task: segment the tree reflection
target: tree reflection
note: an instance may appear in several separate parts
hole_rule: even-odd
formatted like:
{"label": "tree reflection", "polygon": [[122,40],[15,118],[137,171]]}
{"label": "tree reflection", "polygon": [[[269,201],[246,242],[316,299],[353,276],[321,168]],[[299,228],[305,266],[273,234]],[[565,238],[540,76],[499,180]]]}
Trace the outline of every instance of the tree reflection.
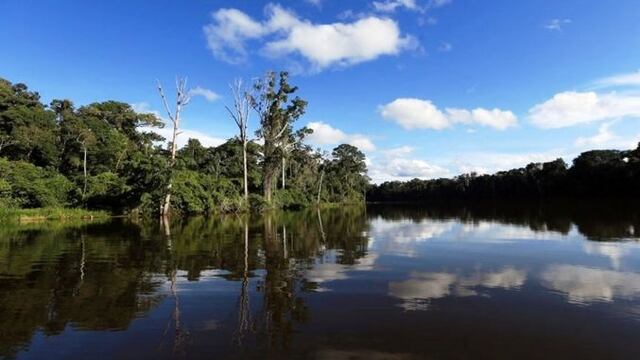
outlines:
{"label": "tree reflection", "polygon": [[640,209],[634,201],[596,200],[587,201],[574,200],[566,201],[559,200],[542,202],[467,202],[431,203],[418,206],[414,205],[372,205],[369,210],[369,218],[379,217],[386,220],[396,220],[409,219],[415,222],[423,220],[456,220],[466,223],[476,224],[482,221],[494,221],[503,224],[510,224],[529,227],[532,231],[551,231],[566,235],[575,227],[579,232],[590,240],[603,241],[640,237]]}

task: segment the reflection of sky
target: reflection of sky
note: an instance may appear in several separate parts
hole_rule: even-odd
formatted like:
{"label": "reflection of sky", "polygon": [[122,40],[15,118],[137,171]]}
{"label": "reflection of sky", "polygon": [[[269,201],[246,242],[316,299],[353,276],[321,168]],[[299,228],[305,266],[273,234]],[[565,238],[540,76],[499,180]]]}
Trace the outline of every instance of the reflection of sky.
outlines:
{"label": "reflection of sky", "polygon": [[[351,272],[372,270],[377,259],[378,255],[374,253],[369,253],[363,257],[357,260],[355,264],[349,265],[340,264],[336,262],[337,256],[337,250],[328,250],[321,258],[317,259],[314,265],[308,269],[305,270],[304,277],[310,282],[318,283],[319,284],[332,281],[341,280],[345,280],[349,278]],[[320,291],[325,291],[328,289],[323,288],[319,288]]]}
{"label": "reflection of sky", "polygon": [[610,302],[617,298],[628,299],[637,298],[640,294],[640,274],[631,272],[624,272],[592,268],[576,265],[551,265],[541,273],[541,278],[543,282],[548,288],[565,294],[569,302],[582,304],[599,301]]}
{"label": "reflection of sky", "polygon": [[419,221],[375,218],[370,221],[368,235],[370,239],[369,250],[380,254],[374,261],[387,261],[396,272],[388,282],[388,295],[401,301],[401,307],[411,310],[426,309],[430,301],[455,296],[491,295],[489,289],[517,290],[522,288],[527,280],[539,283],[545,290],[535,287],[536,291],[561,293],[568,302],[576,304],[586,304],[596,302],[612,302],[619,299],[636,300],[640,298],[640,272],[636,273],[640,243],[632,241],[614,242],[596,242],[588,240],[573,226],[568,234],[545,230],[533,230],[528,227],[489,221],[465,223],[454,220],[423,219]]}
{"label": "reflection of sky", "polygon": [[494,288],[513,289],[521,287],[526,281],[526,272],[512,267],[508,267],[497,271],[478,271],[469,275],[464,275],[448,272],[414,272],[410,274],[410,279],[402,281],[393,281],[389,283],[389,296],[404,300],[402,307],[408,310],[426,309],[425,300],[441,298],[448,296],[468,296],[479,295],[479,288]]}
{"label": "reflection of sky", "polygon": [[472,223],[463,223],[453,220],[438,220],[426,219],[419,221],[404,220],[392,221],[376,218],[370,221],[370,249],[413,257],[417,254],[417,249],[422,243],[435,240],[480,242],[487,243],[502,243],[523,240],[561,240],[571,237],[581,237],[574,228],[566,235],[552,231],[534,231],[527,227],[488,221],[483,221]]}

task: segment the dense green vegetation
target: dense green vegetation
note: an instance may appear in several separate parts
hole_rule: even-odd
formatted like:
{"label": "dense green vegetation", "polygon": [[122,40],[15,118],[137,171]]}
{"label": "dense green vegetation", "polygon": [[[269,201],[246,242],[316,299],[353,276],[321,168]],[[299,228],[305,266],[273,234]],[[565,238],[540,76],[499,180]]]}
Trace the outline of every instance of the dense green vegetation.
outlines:
{"label": "dense green vegetation", "polygon": [[[247,90],[238,88],[235,99],[246,105],[244,132],[217,147],[204,147],[197,139],[190,139],[186,145],[172,154],[172,143],[164,145],[165,140],[152,130],[166,125],[154,114],[137,113],[128,103],[113,101],[93,103],[77,107],[69,100],[54,100],[48,105],[41,103],[39,94],[28,89],[26,85],[0,79],[0,208],[11,209],[52,208],[78,208],[106,210],[115,213],[143,212],[149,214],[159,214],[167,193],[171,193],[170,206],[172,212],[187,214],[235,211],[273,207],[290,208],[329,202],[362,202],[368,181],[363,153],[351,145],[337,146],[330,157],[304,143],[304,137],[312,132],[305,128],[294,130],[294,122],[303,115],[307,103],[298,97],[289,99],[298,89],[289,85],[287,73],[270,73]],[[249,140],[246,131],[246,121],[251,122],[250,110],[256,120],[257,139]],[[244,155],[246,155],[247,193],[244,192]],[[182,107],[189,102],[183,88],[181,94]]]}
{"label": "dense green vegetation", "polygon": [[561,159],[545,163],[532,163],[523,168],[500,172],[490,175],[465,174],[451,179],[422,180],[416,179],[406,182],[386,182],[370,188],[367,196],[369,201],[394,201],[415,202],[459,199],[467,200],[491,199],[496,200],[562,198],[591,198],[595,197],[632,198],[640,196],[640,143],[637,149],[628,151],[608,150],[596,150],[584,152],[573,160],[571,168]]}

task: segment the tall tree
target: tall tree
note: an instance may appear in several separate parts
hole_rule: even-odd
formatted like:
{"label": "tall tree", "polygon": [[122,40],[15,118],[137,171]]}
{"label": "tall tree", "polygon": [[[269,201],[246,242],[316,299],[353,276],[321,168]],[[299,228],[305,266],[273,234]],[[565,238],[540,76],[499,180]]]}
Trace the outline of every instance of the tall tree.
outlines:
{"label": "tall tree", "polygon": [[283,155],[283,139],[289,138],[293,130],[293,124],[300,116],[304,114],[307,102],[296,96],[293,100],[289,101],[289,97],[299,89],[288,84],[288,72],[279,72],[279,79],[275,72],[268,72],[264,78],[258,80],[254,85],[254,93],[250,99],[251,105],[260,117],[260,128],[256,134],[264,140],[263,155],[263,188],[265,200],[270,203],[272,199],[272,194]]}
{"label": "tall tree", "polygon": [[[179,130],[181,117],[180,119],[182,108],[190,103],[190,93],[187,89],[187,78],[178,78],[176,81],[176,104],[174,110],[172,111],[169,105],[160,82],[158,80],[158,90],[169,118],[172,123],[173,127],[172,137],[170,145],[170,154],[171,154],[169,166],[171,170],[174,168],[176,160],[177,138],[180,133]],[[165,198],[163,203],[161,206],[161,214],[165,216],[169,214],[171,201],[171,193],[172,183],[171,178],[169,178]]]}
{"label": "tall tree", "polygon": [[250,97],[243,85],[242,79],[236,79],[230,86],[233,96],[234,105],[232,110],[227,105],[225,107],[236,124],[239,130],[239,140],[241,141],[243,154],[243,182],[244,198],[246,202],[248,199],[248,179],[247,156],[247,150],[248,136],[247,132],[249,115],[250,101]]}

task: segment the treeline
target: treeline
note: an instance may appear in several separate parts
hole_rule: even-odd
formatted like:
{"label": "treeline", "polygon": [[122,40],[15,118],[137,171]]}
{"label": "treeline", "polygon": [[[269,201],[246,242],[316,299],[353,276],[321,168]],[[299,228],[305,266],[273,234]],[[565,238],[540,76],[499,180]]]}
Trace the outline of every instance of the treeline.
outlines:
{"label": "treeline", "polygon": [[595,150],[584,152],[574,159],[570,167],[561,159],[544,163],[532,163],[523,168],[502,171],[491,175],[464,174],[451,179],[445,178],[430,180],[414,179],[406,182],[392,181],[369,187],[367,201],[382,202],[416,202],[450,200],[511,200],[557,198],[631,198],[640,196],[640,143],[637,149],[625,151],[611,150]]}
{"label": "treeline", "polygon": [[[271,72],[248,88],[234,87],[234,104],[230,105],[230,115],[239,125],[239,135],[216,147],[205,147],[197,139],[189,139],[187,145],[179,149],[174,145],[180,133],[179,123],[180,111],[189,101],[190,94],[182,82],[178,83],[175,108],[171,109],[160,85],[159,89],[170,117],[169,125],[173,124],[173,138],[168,142],[153,130],[165,126],[164,121],[153,114],[138,113],[129,104],[116,101],[99,102],[77,107],[69,100],[53,100],[49,105],[41,103],[39,94],[19,83],[15,84],[0,78],[0,208],[76,207],[107,210],[117,213],[140,212],[155,214],[171,211],[185,214],[245,210],[250,208],[281,207],[300,207],[315,203],[362,202],[368,181],[363,153],[353,146],[344,144],[335,148],[330,156],[304,143],[304,139],[312,130],[304,128],[294,131],[294,122],[303,115],[307,103],[299,98],[289,99],[298,88],[289,85],[286,73],[275,74]],[[251,139],[246,129],[254,113],[258,129],[255,139]]]}

